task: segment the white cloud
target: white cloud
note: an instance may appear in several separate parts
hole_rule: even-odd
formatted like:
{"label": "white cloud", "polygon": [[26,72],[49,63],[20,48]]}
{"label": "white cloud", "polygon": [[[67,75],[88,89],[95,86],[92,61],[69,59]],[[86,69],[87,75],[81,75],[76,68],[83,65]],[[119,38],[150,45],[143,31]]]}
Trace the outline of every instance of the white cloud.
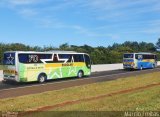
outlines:
{"label": "white cloud", "polygon": [[88,29],[81,26],[75,25],[70,28],[72,28],[77,31],[75,32],[81,34],[86,35],[91,37],[96,36],[97,36],[97,34],[88,30]]}
{"label": "white cloud", "polygon": [[146,13],[148,13],[156,11],[160,11],[160,4],[159,0],[125,0],[121,1],[117,0],[88,0],[88,1],[87,5],[85,2],[86,6],[84,5],[85,7],[89,8],[94,15],[96,19],[101,20],[127,20],[132,18],[133,17],[137,17],[139,15]]}
{"label": "white cloud", "polygon": [[28,9],[26,8],[24,9],[20,9],[22,10],[18,11],[19,14],[23,16],[29,18],[27,17],[32,17],[38,15],[38,12],[36,10],[29,8]]}
{"label": "white cloud", "polygon": [[43,28],[57,29],[61,29],[64,28],[62,29],[67,28],[70,26],[66,26],[68,25],[61,23],[63,22],[59,22],[56,18],[49,17],[46,17],[42,18],[38,18],[36,19],[35,17],[35,22],[37,22],[38,27]]}
{"label": "white cloud", "polygon": [[[131,29],[127,31],[129,32],[137,31],[138,32],[151,32],[149,33],[159,32],[157,27],[159,26],[159,21],[153,21],[151,18],[149,22],[143,21],[141,21],[141,15],[152,12],[160,11],[160,4],[159,0],[122,0],[124,1],[116,0],[1,0],[4,6],[11,6],[12,9],[22,16],[33,21],[36,24],[41,27],[48,28],[64,28],[68,29],[75,30],[75,33],[80,34],[82,34],[91,37],[109,37],[114,39],[118,39],[119,37],[120,36],[115,36],[112,34],[104,34],[106,29],[106,33],[111,29],[117,28],[126,27]],[[90,19],[92,19],[96,22],[101,23],[101,21],[106,22],[104,21],[111,22],[111,26],[109,23],[104,23],[103,26],[98,26],[91,28],[86,28],[85,24],[79,24],[78,22],[72,23],[65,22],[65,20],[61,18],[61,13],[64,14],[64,12],[68,9],[72,9],[68,13],[69,15],[73,13],[74,12],[80,12],[80,15],[84,15],[83,14],[81,10],[84,10],[88,13],[86,13]],[[121,30],[125,32],[125,29],[121,29]],[[138,21],[133,21],[138,18]],[[40,4],[43,6],[39,7],[39,5]],[[141,28],[137,29],[137,27],[141,27]],[[103,33],[100,31],[103,30]],[[150,30],[153,29],[154,31]],[[115,22],[115,24],[112,23]],[[142,25],[142,27],[141,26],[138,25]],[[57,16],[59,15],[60,17]],[[98,32],[96,31],[99,30]]]}

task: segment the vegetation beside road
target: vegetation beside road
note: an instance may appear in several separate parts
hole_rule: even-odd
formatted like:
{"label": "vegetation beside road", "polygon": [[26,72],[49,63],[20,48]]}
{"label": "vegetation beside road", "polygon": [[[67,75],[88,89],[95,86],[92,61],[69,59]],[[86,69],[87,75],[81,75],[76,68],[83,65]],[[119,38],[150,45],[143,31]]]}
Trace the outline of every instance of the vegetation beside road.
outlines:
{"label": "vegetation beside road", "polygon": [[64,103],[68,101],[80,100],[82,100],[77,103],[73,104],[69,104],[61,107],[54,108],[50,108],[49,110],[56,111],[128,111],[126,110],[133,111],[158,111],[160,108],[160,98],[159,94],[160,92],[159,88],[160,86],[159,85],[138,90],[134,90],[130,92],[113,95],[93,100],[83,101],[83,99],[85,99],[103,95],[106,94],[112,94],[113,92],[117,92],[125,90],[132,89],[139,87],[143,87],[152,84],[160,83],[160,72],[153,72],[155,73],[151,73],[143,75],[139,75],[131,77],[118,79],[117,80],[98,83],[91,84],[87,85],[79,86],[68,88],[61,90],[51,91],[43,93],[24,96],[14,98],[4,99],[0,99],[0,105],[1,103],[0,109],[2,112],[13,111],[28,111],[35,110],[42,107],[48,106],[52,106],[58,104]]}
{"label": "vegetation beside road", "polygon": [[90,54],[93,64],[107,64],[116,63],[120,63],[122,62],[123,54],[129,52],[150,52],[155,53],[159,56],[158,57],[160,61],[160,53],[156,51],[156,48],[160,48],[160,39],[159,39],[156,45],[152,43],[142,42],[133,42],[127,41],[121,44],[115,43],[113,45],[105,47],[101,46],[97,47],[93,47],[88,45],[78,46],[74,45],[70,45],[66,43],[59,46],[60,47],[46,46],[42,47],[36,46],[30,46],[19,43],[14,43],[8,44],[0,43],[0,62],[2,65],[3,52],[6,51],[42,51],[59,50],[74,51],[87,53]]}
{"label": "vegetation beside road", "polygon": [[4,70],[6,68],[2,65],[0,65],[0,70]]}

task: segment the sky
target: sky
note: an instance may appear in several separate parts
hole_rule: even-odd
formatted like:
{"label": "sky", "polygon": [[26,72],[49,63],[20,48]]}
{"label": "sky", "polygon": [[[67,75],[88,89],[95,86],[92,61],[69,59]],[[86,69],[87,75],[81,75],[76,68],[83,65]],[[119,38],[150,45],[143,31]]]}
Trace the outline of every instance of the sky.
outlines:
{"label": "sky", "polygon": [[53,46],[57,47],[61,44],[67,43],[71,45],[83,45],[85,44],[96,47],[99,46],[105,46],[105,47],[114,43],[122,43],[126,41],[136,41],[140,42],[142,41],[156,43],[160,35],[160,0],[0,0],[0,42],[7,43],[21,43],[26,44],[32,46]]}

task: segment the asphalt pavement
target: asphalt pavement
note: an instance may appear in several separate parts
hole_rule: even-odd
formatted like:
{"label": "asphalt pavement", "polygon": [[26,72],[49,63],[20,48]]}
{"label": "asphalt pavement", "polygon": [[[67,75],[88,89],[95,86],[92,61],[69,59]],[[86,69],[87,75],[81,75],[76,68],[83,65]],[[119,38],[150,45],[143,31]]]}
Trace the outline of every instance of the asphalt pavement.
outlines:
{"label": "asphalt pavement", "polygon": [[47,91],[58,90],[70,87],[77,86],[94,83],[98,82],[102,82],[106,81],[115,80],[121,78],[126,78],[129,76],[133,76],[138,75],[155,72],[160,71],[160,67],[159,67],[155,69],[137,70],[131,71],[122,70],[106,71],[102,72],[98,72],[92,73],[93,74],[89,77],[85,77],[80,79],[76,78],[70,78],[60,79],[48,81],[46,83],[40,84],[36,82],[28,83],[19,83],[9,82],[5,83],[1,82],[0,85],[0,98],[7,98],[21,96],[31,94],[41,93]]}

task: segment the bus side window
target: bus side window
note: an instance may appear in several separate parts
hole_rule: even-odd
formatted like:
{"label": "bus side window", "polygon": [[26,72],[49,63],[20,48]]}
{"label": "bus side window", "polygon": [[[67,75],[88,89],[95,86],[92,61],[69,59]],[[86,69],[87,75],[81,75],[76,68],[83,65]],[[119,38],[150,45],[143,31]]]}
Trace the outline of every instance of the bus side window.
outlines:
{"label": "bus side window", "polygon": [[155,60],[157,61],[157,55],[153,55]]}
{"label": "bus side window", "polygon": [[57,54],[54,54],[53,62],[58,62]]}
{"label": "bus side window", "polygon": [[62,59],[68,59],[67,62],[71,62],[72,60],[72,56],[74,55],[70,54],[59,54],[59,58]]}
{"label": "bus side window", "polygon": [[74,57],[74,62],[84,62],[84,59],[82,54],[75,54]]}
{"label": "bus side window", "polygon": [[[69,54],[68,57],[68,61],[66,62],[73,62],[74,59],[72,54]],[[72,59],[73,57],[73,61]]]}
{"label": "bus side window", "polygon": [[151,59],[155,59],[155,55],[151,55]]}

